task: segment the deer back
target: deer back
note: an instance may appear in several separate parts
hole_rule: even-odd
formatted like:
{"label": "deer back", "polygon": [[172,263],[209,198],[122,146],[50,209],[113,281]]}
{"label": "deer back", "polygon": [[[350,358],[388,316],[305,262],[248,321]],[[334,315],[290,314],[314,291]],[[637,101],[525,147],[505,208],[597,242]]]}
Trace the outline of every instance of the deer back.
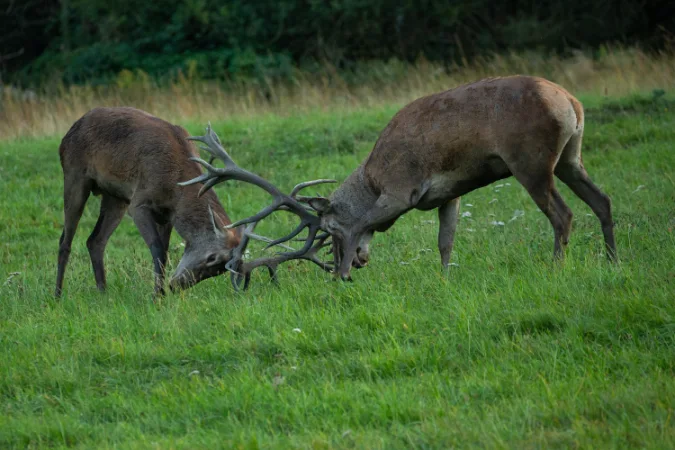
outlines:
{"label": "deer back", "polygon": [[199,186],[180,187],[177,183],[201,175],[201,167],[188,158],[199,155],[194,144],[186,139],[189,135],[186,130],[135,108],[118,107],[114,108],[94,108],[73,125],[62,141],[59,152],[65,176],[84,176],[91,180],[93,193],[98,194],[104,192],[127,201],[132,209],[141,205],[150,207],[159,212],[164,211],[174,220],[177,231],[181,234],[210,223],[208,208],[209,204],[222,225],[232,223],[214,192],[209,191],[198,199]]}
{"label": "deer back", "polygon": [[514,76],[487,79],[417,99],[399,111],[382,132],[376,144],[364,163],[364,177],[377,196],[384,191],[392,195],[397,191],[409,195],[429,187],[437,176],[450,176],[456,181],[467,180],[467,185],[460,190],[467,192],[493,181],[508,171],[502,161],[529,157],[534,153],[547,152],[553,156],[560,140],[566,140],[583,126],[583,113],[580,103],[562,87],[537,77]]}

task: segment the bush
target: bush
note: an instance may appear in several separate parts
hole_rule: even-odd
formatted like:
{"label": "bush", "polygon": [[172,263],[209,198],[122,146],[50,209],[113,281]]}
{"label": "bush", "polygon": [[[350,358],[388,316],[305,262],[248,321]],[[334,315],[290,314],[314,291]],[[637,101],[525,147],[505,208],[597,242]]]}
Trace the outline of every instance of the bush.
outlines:
{"label": "bush", "polygon": [[[198,74],[205,78],[253,77],[260,79],[289,77],[295,65],[308,70],[329,64],[346,71],[357,62],[396,59],[409,63],[423,57],[432,61],[459,62],[488,53],[534,49],[557,52],[573,49],[597,48],[605,42],[638,43],[655,48],[663,47],[671,36],[664,30],[675,29],[675,12],[663,2],[640,3],[627,0],[607,0],[589,3],[583,0],[554,0],[539,2],[516,0],[496,3],[490,0],[468,0],[444,1],[344,0],[329,2],[314,0],[155,0],[151,2],[88,0],[49,0],[41,10],[27,0],[22,8],[14,5],[0,17],[0,24],[5,24],[0,39],[9,49],[0,51],[4,55],[30,41],[34,45],[20,56],[6,61],[3,70],[12,80],[27,84],[41,83],[57,74],[65,83],[108,82],[120,71],[139,69],[156,78],[169,77],[186,71],[192,63]],[[35,17],[40,17],[42,26],[8,26],[14,23],[27,24]]]}

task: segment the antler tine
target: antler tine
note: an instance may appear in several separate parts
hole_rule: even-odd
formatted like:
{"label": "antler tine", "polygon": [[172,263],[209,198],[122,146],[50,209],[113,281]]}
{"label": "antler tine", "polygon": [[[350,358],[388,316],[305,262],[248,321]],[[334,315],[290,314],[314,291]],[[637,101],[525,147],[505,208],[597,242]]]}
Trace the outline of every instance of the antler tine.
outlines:
{"label": "antler tine", "polygon": [[310,224],[308,234],[305,245],[301,249],[294,252],[282,253],[284,255],[290,257],[290,259],[297,258],[302,258],[302,256],[309,252],[312,247],[314,243],[316,235],[320,227],[311,225]]}
{"label": "antler tine", "polygon": [[[296,236],[302,232],[304,228],[312,224],[305,223],[303,220],[292,232],[285,236],[281,238],[274,240],[270,240],[269,244],[264,248],[267,249],[285,242],[292,240],[296,242],[307,242],[310,238],[310,234],[306,238],[292,239]],[[320,239],[325,239],[332,236],[328,233],[317,234],[315,233],[311,240],[316,241]],[[316,232],[320,231],[317,228]]]}
{"label": "antler tine", "polygon": [[[290,194],[290,196],[297,199],[297,195],[299,191],[307,187],[316,185],[320,184],[331,183],[336,183],[338,180],[330,179],[319,179],[315,180],[304,182],[297,184],[293,189]],[[304,198],[306,197],[301,197]]]}
{"label": "antler tine", "polygon": [[[207,173],[188,181],[179,183],[182,187],[197,183],[205,183],[198,195],[201,195],[216,184],[231,179],[250,183],[260,187],[275,198],[272,209],[265,208],[265,214],[260,213],[252,218],[237,222],[230,227],[259,220],[267,216],[274,210],[284,206],[310,223],[318,223],[319,219],[310,212],[292,196],[285,195],[273,184],[261,177],[238,166],[222,146],[218,137],[209,124],[204,136],[191,136],[186,139],[205,144],[204,150],[224,162],[225,168],[216,168],[209,162],[197,157],[189,158],[200,164],[206,169]],[[328,182],[324,180],[316,180],[304,183],[306,185],[311,185]],[[299,189],[296,185],[297,190],[302,189],[302,185]]]}
{"label": "antler tine", "polygon": [[273,281],[276,281],[276,271],[279,264],[294,259],[301,259],[309,261],[317,265],[323,270],[327,272],[333,272],[333,263],[322,261],[317,257],[317,252],[326,246],[325,241],[328,237],[324,237],[313,245],[311,246],[309,250],[298,256],[294,256],[290,253],[282,253],[274,256],[261,258],[248,262],[239,265],[238,270],[231,270],[231,279],[233,286],[236,291],[240,291],[241,281],[244,280],[243,290],[247,290],[250,283],[251,273],[257,268],[262,266],[267,267]]}
{"label": "antler tine", "polygon": [[324,270],[328,272],[332,272],[334,267],[332,262],[325,262],[320,260],[317,256],[317,252],[328,245],[332,245],[332,243],[325,243],[326,239],[331,236],[326,236],[318,241],[302,258],[312,262],[316,264]]}
{"label": "antler tine", "polygon": [[[247,233],[248,236],[252,239],[253,239],[268,243],[275,242],[271,238],[264,236],[252,233]],[[295,251],[295,249],[294,248],[287,245],[281,244],[273,244],[275,245],[279,245],[279,246],[288,250]],[[271,246],[266,246],[265,249],[269,248]]]}
{"label": "antler tine", "polygon": [[[243,231],[241,240],[238,246],[232,250],[231,258],[226,265],[226,269],[231,272],[231,280],[237,292],[243,276],[245,281],[244,290],[246,290],[250,281],[250,273],[256,268],[262,266],[267,266],[271,277],[275,281],[276,268],[280,263],[295,259],[305,259],[313,262],[323,268],[323,270],[331,271],[330,263],[323,262],[316,258],[316,252],[325,246],[323,242],[331,236],[325,233],[320,240],[316,243],[316,235],[319,230],[317,226],[310,226],[309,232],[305,245],[302,249],[297,250],[285,245],[281,245],[289,251],[287,252],[277,253],[275,256],[259,258],[249,262],[243,262],[243,256],[251,238],[270,243],[264,249],[280,244],[279,240],[275,240],[253,233],[257,221],[249,223]],[[308,225],[302,224],[302,228],[306,227]]]}
{"label": "antler tine", "polygon": [[204,146],[200,146],[201,149],[206,151],[214,157],[221,159],[225,163],[226,167],[230,166],[237,167],[233,160],[222,146],[219,138],[212,128],[210,122],[209,122],[206,128],[206,134],[203,136],[191,136],[187,137],[187,140],[196,141],[205,144]]}
{"label": "antler tine", "polygon": [[228,229],[235,228],[241,225],[245,224],[254,223],[259,221],[266,217],[279,208],[279,201],[275,200],[272,204],[266,207],[262,210],[256,214],[247,218],[240,220],[223,228]]}
{"label": "antler tine", "polygon": [[221,238],[225,236],[221,229],[217,226],[214,214],[210,204],[208,206],[208,210],[210,217],[211,223],[214,231],[217,236]]}
{"label": "antler tine", "polygon": [[[315,241],[320,239],[324,239],[329,237],[332,236],[328,233],[323,233],[315,236],[314,239]],[[297,242],[301,242],[306,241],[306,238],[299,238],[297,239],[293,239],[293,241]]]}

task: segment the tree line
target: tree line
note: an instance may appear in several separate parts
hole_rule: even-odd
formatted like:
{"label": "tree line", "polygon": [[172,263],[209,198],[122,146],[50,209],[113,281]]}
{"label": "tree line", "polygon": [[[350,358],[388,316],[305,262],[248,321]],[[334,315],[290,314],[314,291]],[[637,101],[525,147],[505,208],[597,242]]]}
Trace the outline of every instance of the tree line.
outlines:
{"label": "tree line", "polygon": [[432,61],[457,62],[487,53],[531,49],[547,52],[564,52],[573,49],[592,50],[606,43],[639,45],[652,50],[661,49],[673,42],[675,30],[675,2],[668,0],[503,0],[155,0],[142,2],[132,0],[2,0],[0,8],[0,73],[4,80],[21,84],[35,85],[51,81],[70,83],[105,82],[123,69],[139,69],[156,78],[172,76],[179,70],[194,70],[203,78],[228,78],[242,76],[285,77],[297,66],[309,71],[318,70],[327,62],[345,71],[362,61],[396,59],[410,62],[422,57]]}

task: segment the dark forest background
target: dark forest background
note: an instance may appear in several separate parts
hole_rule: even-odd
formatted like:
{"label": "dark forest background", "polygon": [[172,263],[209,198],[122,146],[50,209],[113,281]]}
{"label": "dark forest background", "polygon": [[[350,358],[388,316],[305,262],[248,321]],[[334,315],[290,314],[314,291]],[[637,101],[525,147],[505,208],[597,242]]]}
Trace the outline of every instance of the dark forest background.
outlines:
{"label": "dark forest background", "polygon": [[295,68],[317,72],[328,64],[345,71],[365,61],[395,59],[412,62],[422,57],[437,62],[459,62],[488,53],[527,50],[562,53],[575,50],[593,51],[606,44],[638,45],[649,51],[656,51],[672,45],[675,40],[675,1],[581,0],[401,0],[57,0],[1,0],[0,5],[0,74],[2,80],[28,87],[55,81],[67,83],[106,83],[122,69],[141,70],[156,79],[170,78],[180,71],[191,71],[206,79],[249,77],[289,78]]}

